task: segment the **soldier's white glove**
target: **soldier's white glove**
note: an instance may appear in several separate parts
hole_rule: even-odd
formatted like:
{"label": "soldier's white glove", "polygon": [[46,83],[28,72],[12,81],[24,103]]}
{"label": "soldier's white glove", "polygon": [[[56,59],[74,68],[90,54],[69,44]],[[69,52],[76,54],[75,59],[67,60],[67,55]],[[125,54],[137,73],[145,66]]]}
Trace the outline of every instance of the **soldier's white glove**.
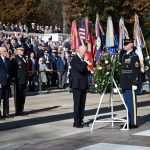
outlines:
{"label": "soldier's white glove", "polygon": [[132,90],[137,90],[137,86],[133,85],[132,86]]}

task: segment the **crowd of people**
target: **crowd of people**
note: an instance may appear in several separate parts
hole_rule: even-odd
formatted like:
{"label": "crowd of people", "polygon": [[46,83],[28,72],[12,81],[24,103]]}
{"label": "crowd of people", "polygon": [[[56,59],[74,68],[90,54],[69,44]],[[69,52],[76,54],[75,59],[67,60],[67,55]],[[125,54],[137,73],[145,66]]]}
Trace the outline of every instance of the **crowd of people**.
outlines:
{"label": "crowd of people", "polygon": [[[40,90],[49,90],[53,87],[58,88],[67,88],[69,83],[69,71],[70,61],[73,55],[71,48],[71,43],[69,37],[65,40],[61,37],[57,42],[53,41],[51,36],[46,42],[35,37],[30,37],[29,34],[24,34],[22,35],[18,32],[17,34],[13,34],[8,38],[4,36],[3,32],[0,32],[0,90],[0,100],[3,99],[3,114],[0,110],[0,118],[9,118],[9,100],[11,86],[15,87],[14,88],[16,115],[20,116],[25,115],[24,110],[25,98],[25,94],[27,89],[32,92],[41,88]],[[5,59],[7,62],[5,66]],[[38,83],[38,86],[35,84]]]}
{"label": "crowd of people", "polygon": [[3,24],[0,20],[0,31],[6,31],[17,32],[34,33],[48,34],[53,33],[60,33],[62,32],[61,27],[56,24],[55,26],[51,26],[45,25],[47,26],[39,25],[34,24],[36,23],[31,23],[31,26],[29,27],[25,24],[20,23],[16,24]]}
{"label": "crowd of people", "polygon": [[62,37],[56,42],[52,40],[52,37],[49,38],[48,41],[44,42],[43,40],[39,40],[36,36],[31,38],[28,34],[21,35],[18,31],[18,34],[12,34],[10,38],[9,39],[5,38],[2,32],[0,32],[0,47],[4,46],[7,48],[9,56],[7,56],[11,59],[13,58],[16,52],[16,48],[19,46],[24,48],[24,56],[27,62],[27,69],[28,73],[27,76],[29,83],[29,91],[34,91],[35,89],[35,79],[36,81],[38,74],[39,76],[38,71],[41,71],[40,76],[41,76],[40,80],[42,84],[42,88],[43,90],[49,88],[51,87],[49,86],[57,86],[60,88],[62,88],[66,86],[66,81],[68,66],[72,55],[71,48],[71,43],[69,37],[65,40],[62,39]]}

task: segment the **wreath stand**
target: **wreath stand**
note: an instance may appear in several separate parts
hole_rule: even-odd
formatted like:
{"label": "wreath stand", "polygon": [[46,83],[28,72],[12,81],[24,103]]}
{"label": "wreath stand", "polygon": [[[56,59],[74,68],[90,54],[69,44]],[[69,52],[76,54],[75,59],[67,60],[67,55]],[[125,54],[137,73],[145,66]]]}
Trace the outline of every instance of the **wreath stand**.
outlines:
{"label": "wreath stand", "polygon": [[[113,63],[113,67],[111,73],[111,75],[108,81],[107,85],[104,90],[101,96],[100,97],[98,108],[96,114],[94,118],[94,120],[92,124],[91,131],[93,130],[94,126],[95,123],[98,122],[110,122],[112,123],[112,127],[113,127],[115,122],[120,122],[124,123],[123,128],[120,130],[129,130],[128,117],[128,109],[124,101],[124,99],[121,93],[120,92],[115,80],[114,79],[115,61],[116,63],[116,55],[112,56]],[[101,107],[102,101],[106,92],[106,90],[109,84],[111,84],[111,90],[110,94],[109,105],[111,108],[111,119],[109,120],[96,120],[98,115],[99,115],[99,111]],[[126,110],[126,119],[123,119],[114,117],[113,101],[113,85],[115,86],[118,92],[121,99]]]}

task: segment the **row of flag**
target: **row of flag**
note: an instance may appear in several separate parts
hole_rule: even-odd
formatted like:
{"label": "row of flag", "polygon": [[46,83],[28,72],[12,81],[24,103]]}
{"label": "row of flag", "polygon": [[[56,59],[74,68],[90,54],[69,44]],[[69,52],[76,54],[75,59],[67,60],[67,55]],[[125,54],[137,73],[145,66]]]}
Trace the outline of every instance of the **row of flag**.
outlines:
{"label": "row of flag", "polygon": [[[75,21],[72,22],[71,32],[72,42],[72,50],[78,49],[80,45],[86,45],[87,47],[88,58],[91,65],[88,66],[89,69],[92,73],[94,70],[94,66],[93,64],[94,60],[98,62],[100,59],[102,50],[104,50],[104,48],[107,48],[110,55],[115,55],[118,48],[121,50],[123,49],[123,43],[124,39],[128,39],[130,38],[127,30],[125,26],[124,20],[121,16],[121,18],[119,22],[119,41],[117,35],[115,32],[112,19],[110,15],[107,20],[107,25],[106,36],[102,28],[100,21],[99,15],[97,14],[96,13],[95,31],[96,39],[94,40],[90,27],[90,23],[88,17],[87,17],[79,22],[79,26],[77,26],[77,22]],[[142,32],[139,22],[139,19],[137,15],[135,13],[134,33],[134,47],[135,45],[137,49],[136,52],[138,55],[141,62],[143,61],[143,57],[142,48],[146,47],[146,45]]]}

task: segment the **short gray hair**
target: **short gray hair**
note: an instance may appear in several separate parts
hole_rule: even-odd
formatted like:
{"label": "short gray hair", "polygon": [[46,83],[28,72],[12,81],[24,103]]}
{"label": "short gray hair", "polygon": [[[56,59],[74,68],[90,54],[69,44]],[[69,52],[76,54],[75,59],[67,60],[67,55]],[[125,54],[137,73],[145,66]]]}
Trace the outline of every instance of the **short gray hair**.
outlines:
{"label": "short gray hair", "polygon": [[1,47],[0,48],[0,52],[4,50],[5,49],[7,48],[3,46]]}

